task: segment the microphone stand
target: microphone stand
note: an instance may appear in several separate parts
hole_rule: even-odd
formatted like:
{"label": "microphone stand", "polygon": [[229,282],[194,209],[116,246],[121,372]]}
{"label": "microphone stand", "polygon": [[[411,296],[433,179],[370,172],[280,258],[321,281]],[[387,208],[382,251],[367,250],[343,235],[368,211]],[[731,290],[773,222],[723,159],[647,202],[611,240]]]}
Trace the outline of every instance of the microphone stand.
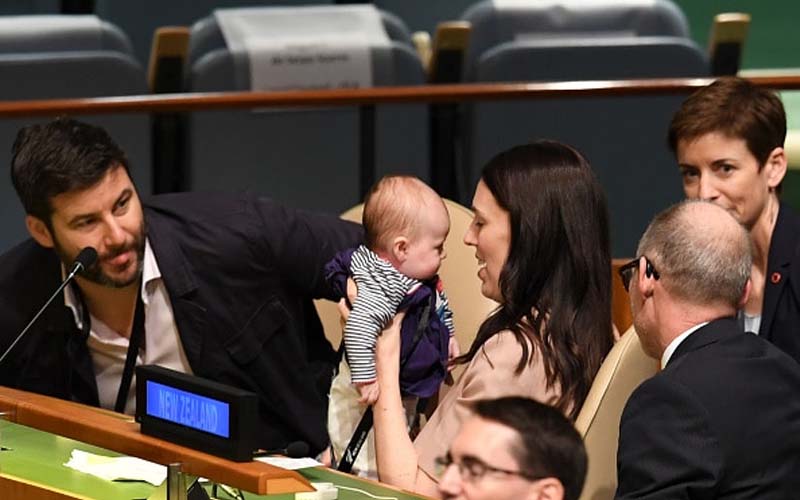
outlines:
{"label": "microphone stand", "polygon": [[29,322],[4,353],[0,357],[0,365],[3,361],[19,341],[43,313],[51,303],[80,271],[84,269],[84,265],[80,262],[76,262],[67,277],[50,297],[44,305]]}

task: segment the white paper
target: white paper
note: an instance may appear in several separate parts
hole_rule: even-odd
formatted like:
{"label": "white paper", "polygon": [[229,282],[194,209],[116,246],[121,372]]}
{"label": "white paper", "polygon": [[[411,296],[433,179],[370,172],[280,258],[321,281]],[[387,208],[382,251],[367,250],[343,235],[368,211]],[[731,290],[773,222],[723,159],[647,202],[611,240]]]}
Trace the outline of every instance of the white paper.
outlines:
{"label": "white paper", "polygon": [[167,467],[134,457],[112,457],[97,455],[76,449],[72,451],[70,460],[64,466],[110,481],[121,480],[144,481],[159,487],[167,478]]}
{"label": "white paper", "polygon": [[321,466],[323,464],[311,458],[301,458],[297,459],[277,456],[270,456],[266,457],[257,457],[255,460],[288,470],[294,470],[312,467]]}
{"label": "white paper", "polygon": [[246,53],[250,66],[251,90],[359,88],[372,86],[371,48],[390,45],[379,14],[373,5],[321,6],[218,9],[214,14],[232,53]]}

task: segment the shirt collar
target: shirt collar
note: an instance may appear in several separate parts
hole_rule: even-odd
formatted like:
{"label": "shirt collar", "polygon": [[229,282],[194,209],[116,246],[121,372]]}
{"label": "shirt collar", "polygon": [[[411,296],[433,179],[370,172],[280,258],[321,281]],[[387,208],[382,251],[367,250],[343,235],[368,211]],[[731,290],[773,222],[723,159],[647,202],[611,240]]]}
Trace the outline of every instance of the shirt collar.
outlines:
{"label": "shirt collar", "polygon": [[[142,287],[141,294],[143,303],[148,305],[149,299],[149,294],[148,285],[156,280],[161,279],[162,276],[148,238],[145,238],[145,250],[143,259],[142,278],[144,286]],[[77,295],[71,285],[64,288],[64,304],[72,310],[76,325],[80,330],[83,326],[82,311]],[[66,269],[62,263],[62,279],[66,278]]]}
{"label": "shirt collar", "polygon": [[679,346],[688,336],[709,323],[708,321],[696,325],[688,329],[672,340],[662,355],[661,362],[661,369],[663,370],[667,365],[672,356]]}
{"label": "shirt collar", "polygon": [[143,272],[142,277],[143,281],[142,294],[142,300],[146,305],[149,301],[149,295],[152,291],[151,283],[162,278],[162,275],[157,263],[154,253],[147,237],[145,240],[145,250],[143,262]]}

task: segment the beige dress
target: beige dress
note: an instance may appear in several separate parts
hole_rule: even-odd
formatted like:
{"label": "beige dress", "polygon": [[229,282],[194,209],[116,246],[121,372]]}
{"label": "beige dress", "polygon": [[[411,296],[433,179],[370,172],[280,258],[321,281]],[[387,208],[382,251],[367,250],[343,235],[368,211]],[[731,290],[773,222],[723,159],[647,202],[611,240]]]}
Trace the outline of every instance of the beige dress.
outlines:
{"label": "beige dress", "polygon": [[558,388],[546,388],[545,374],[539,350],[535,351],[533,358],[518,375],[515,372],[522,355],[522,347],[510,331],[503,331],[489,339],[471,361],[452,389],[444,396],[436,410],[415,440],[414,445],[419,457],[419,467],[436,481],[434,458],[445,455],[463,421],[470,415],[470,404],[477,400],[509,396],[519,396],[528,397],[544,403],[553,404],[558,395]]}

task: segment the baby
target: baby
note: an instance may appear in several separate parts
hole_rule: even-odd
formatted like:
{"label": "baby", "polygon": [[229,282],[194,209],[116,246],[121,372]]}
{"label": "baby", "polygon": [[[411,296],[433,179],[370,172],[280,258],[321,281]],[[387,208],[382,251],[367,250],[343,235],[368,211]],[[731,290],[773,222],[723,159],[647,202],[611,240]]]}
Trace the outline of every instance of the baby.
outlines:
{"label": "baby", "polygon": [[[386,176],[372,188],[365,201],[363,213],[365,244],[339,254],[326,267],[326,276],[336,292],[346,298],[346,279],[351,276],[357,286],[357,294],[343,332],[344,356],[332,385],[328,421],[334,459],[341,457],[363,413],[363,404],[373,404],[379,395],[374,357],[377,337],[400,309],[407,311],[402,327],[401,354],[401,386],[409,419],[415,415],[417,398],[427,398],[435,393],[446,376],[448,362],[460,353],[455,339],[451,311],[437,275],[441,262],[445,257],[444,242],[449,230],[449,215],[442,199],[429,187],[417,178],[406,176]],[[365,476],[374,476],[374,446],[371,434],[353,466],[353,471]]]}

